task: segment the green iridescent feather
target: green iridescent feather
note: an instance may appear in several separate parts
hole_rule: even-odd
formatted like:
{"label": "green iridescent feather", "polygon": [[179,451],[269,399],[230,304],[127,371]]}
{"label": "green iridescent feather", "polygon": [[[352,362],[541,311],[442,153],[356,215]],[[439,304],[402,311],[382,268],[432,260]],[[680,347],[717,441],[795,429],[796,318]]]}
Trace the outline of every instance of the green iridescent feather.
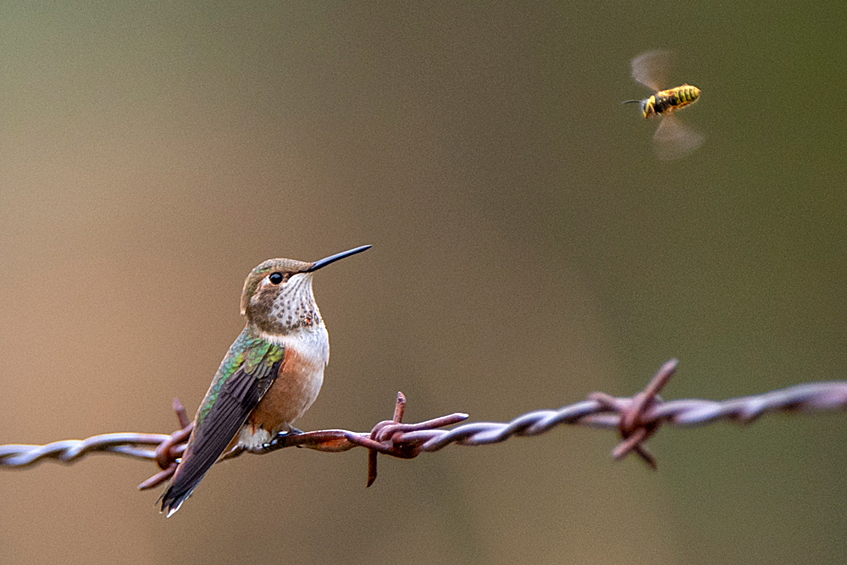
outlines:
{"label": "green iridescent feather", "polygon": [[251,332],[246,327],[232,345],[222,361],[204,400],[198,412],[196,424],[199,429],[215,403],[222,388],[227,381],[239,368],[243,367],[244,372],[259,380],[267,377],[274,364],[281,360],[284,355],[284,347],[272,344]]}

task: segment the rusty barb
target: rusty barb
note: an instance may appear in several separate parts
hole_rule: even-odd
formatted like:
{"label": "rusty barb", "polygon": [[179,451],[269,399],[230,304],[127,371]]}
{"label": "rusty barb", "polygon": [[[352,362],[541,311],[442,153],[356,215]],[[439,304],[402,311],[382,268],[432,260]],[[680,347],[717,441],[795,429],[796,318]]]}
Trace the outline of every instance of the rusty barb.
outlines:
{"label": "rusty barb", "polygon": [[654,403],[663,401],[658,394],[674,374],[678,363],[677,359],[672,359],[664,364],[642,392],[638,393],[631,399],[617,399],[605,393],[600,392],[589,394],[588,399],[596,401],[608,410],[617,413],[619,417],[618,429],[622,439],[621,443],[612,451],[612,455],[616,460],[620,460],[630,453],[634,452],[653,470],[657,469],[656,460],[643,444],[657,431],[661,420],[647,418],[647,411]]}
{"label": "rusty barb", "polygon": [[[664,364],[643,391],[630,398],[620,398],[597,392],[590,394],[586,400],[554,410],[537,410],[523,414],[508,422],[475,422],[444,429],[467,419],[467,414],[456,413],[414,424],[402,423],[407,399],[398,392],[392,419],[380,422],[368,433],[334,429],[302,433],[280,434],[267,445],[251,453],[264,454],[290,447],[301,447],[328,452],[340,452],[363,446],[369,451],[367,485],[372,485],[377,475],[377,458],[379,454],[408,459],[426,452],[437,451],[449,445],[486,445],[503,441],[515,436],[536,436],[560,425],[567,424],[606,429],[617,429],[622,439],[612,452],[614,459],[621,459],[633,452],[654,470],[657,462],[644,444],[664,424],[682,428],[700,426],[723,420],[747,424],[768,413],[783,412],[813,413],[847,408],[847,382],[841,381],[802,384],[758,395],[719,401],[695,399],[664,401],[658,394],[676,371],[677,360],[672,359]],[[160,471],[139,485],[139,489],[150,489],[167,481],[174,473],[193,428],[182,405],[174,399],[173,407],[181,428],[170,435],[134,433],[103,434],[83,440],[64,440],[45,445],[0,445],[0,468],[31,467],[46,458],[69,463],[74,462],[91,453],[113,453],[157,462]],[[243,451],[227,453],[226,458],[239,456]]]}

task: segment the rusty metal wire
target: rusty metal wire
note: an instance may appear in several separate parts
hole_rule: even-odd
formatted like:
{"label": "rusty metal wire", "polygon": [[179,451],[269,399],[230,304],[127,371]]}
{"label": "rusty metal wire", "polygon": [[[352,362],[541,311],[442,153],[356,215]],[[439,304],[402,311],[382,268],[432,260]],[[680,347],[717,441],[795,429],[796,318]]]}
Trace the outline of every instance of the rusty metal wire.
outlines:
{"label": "rusty metal wire", "polygon": [[[664,401],[657,395],[677,369],[675,359],[664,364],[644,390],[631,398],[612,397],[604,393],[591,393],[586,400],[554,410],[537,410],[523,414],[508,422],[478,422],[463,424],[448,430],[442,428],[466,420],[467,414],[457,413],[415,424],[402,424],[406,400],[402,393],[398,395],[392,420],[380,422],[369,432],[353,432],[345,430],[327,430],[278,436],[268,445],[252,453],[263,454],[289,447],[301,447],[330,452],[346,451],[355,447],[364,447],[369,450],[368,487],[377,477],[376,460],[379,453],[402,458],[413,458],[421,453],[437,451],[451,444],[480,446],[501,442],[515,436],[537,436],[563,424],[579,425],[604,429],[617,429],[623,441],[611,453],[617,460],[633,452],[652,468],[656,468],[656,461],[643,444],[664,424],[682,428],[701,426],[724,420],[749,424],[765,414],[780,412],[810,413],[847,409],[847,382],[841,381],[802,384],[757,395],[718,401],[695,399]],[[151,488],[168,480],[175,470],[192,428],[181,405],[176,400],[173,405],[182,428],[170,435],[131,433],[97,435],[85,440],[66,440],[44,445],[0,445],[0,468],[27,467],[49,458],[71,463],[93,452],[115,453],[136,458],[156,460],[162,470],[138,486],[141,490]],[[239,456],[242,451],[233,451],[225,457]],[[153,450],[142,446],[157,446]]]}

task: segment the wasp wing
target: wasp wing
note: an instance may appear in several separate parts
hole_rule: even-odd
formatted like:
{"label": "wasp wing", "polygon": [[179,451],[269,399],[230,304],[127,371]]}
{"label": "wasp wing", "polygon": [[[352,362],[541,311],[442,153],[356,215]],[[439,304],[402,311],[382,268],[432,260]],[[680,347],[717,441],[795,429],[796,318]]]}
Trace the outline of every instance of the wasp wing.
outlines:
{"label": "wasp wing", "polygon": [[665,50],[654,50],[643,53],[632,60],[632,76],[634,80],[650,88],[654,91],[661,91],[663,86],[668,84],[669,71],[672,60],[672,52]]}
{"label": "wasp wing", "polygon": [[673,160],[683,157],[698,148],[704,142],[704,137],[689,127],[685,125],[673,114],[663,116],[654,135],[654,144],[657,157],[661,160]]}

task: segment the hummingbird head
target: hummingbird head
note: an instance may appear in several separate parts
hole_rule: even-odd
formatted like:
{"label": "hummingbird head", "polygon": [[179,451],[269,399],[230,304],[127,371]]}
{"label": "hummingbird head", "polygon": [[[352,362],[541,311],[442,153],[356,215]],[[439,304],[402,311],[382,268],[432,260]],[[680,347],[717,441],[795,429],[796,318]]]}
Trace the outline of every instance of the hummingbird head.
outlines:
{"label": "hummingbird head", "polygon": [[367,250],[371,245],[367,245],[336,254],[312,263],[281,258],[267,260],[253,269],[245,281],[241,302],[241,313],[262,332],[273,335],[285,335],[297,329],[323,325],[322,319],[312,291],[312,278],[315,271],[342,258]]}

